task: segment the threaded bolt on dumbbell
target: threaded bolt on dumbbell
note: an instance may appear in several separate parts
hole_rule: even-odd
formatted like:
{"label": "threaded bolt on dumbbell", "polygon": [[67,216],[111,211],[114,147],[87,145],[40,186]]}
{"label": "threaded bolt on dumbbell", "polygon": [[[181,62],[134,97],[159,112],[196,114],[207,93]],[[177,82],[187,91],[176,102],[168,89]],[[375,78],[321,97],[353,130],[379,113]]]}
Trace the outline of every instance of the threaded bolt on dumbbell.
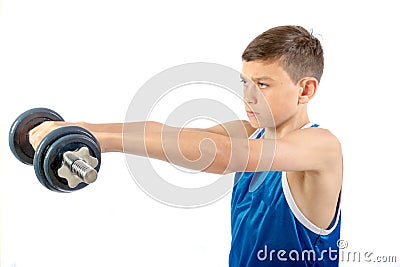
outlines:
{"label": "threaded bolt on dumbbell", "polygon": [[79,183],[83,182],[87,184],[93,183],[97,178],[97,172],[94,168],[98,165],[98,160],[90,155],[89,151],[87,147],[83,147],[76,151],[68,151],[63,154],[63,162],[61,168],[59,168],[58,173],[59,176],[67,180],[68,184],[71,188],[75,188]]}
{"label": "threaded bolt on dumbbell", "polygon": [[64,164],[69,168],[72,173],[76,175],[80,178],[86,183],[90,183],[94,182],[97,178],[97,171],[91,166],[87,163],[81,158],[76,155],[72,152],[67,152],[63,154],[63,164]]}

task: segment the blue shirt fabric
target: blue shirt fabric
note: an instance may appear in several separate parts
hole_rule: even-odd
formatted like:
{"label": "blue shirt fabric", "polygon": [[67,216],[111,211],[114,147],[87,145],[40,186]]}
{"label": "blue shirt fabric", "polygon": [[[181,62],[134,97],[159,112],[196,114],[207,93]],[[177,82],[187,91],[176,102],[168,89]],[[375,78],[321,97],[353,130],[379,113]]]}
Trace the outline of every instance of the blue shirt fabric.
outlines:
{"label": "blue shirt fabric", "polygon": [[[339,251],[337,243],[340,238],[340,196],[338,200],[336,213],[328,229],[321,229],[310,222],[301,212],[296,205],[290,191],[287,181],[285,172],[276,171],[262,172],[236,172],[235,177],[235,183],[232,194],[231,207],[231,232],[232,236],[231,249],[229,256],[229,267],[286,266],[302,266],[307,267],[338,266],[339,260]],[[261,138],[264,133],[264,129],[260,128],[249,138]],[[318,127],[311,124],[307,127]]]}

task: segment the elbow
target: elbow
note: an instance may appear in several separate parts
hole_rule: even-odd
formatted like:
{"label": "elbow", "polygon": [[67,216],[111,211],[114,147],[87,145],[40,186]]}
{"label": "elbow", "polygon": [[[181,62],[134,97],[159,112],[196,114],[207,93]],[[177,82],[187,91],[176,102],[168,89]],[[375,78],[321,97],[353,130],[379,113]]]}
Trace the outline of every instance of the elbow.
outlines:
{"label": "elbow", "polygon": [[218,143],[221,144],[217,148],[216,167],[217,165],[218,174],[223,174],[221,175],[229,174],[245,170],[249,159],[248,155],[249,149],[249,144],[246,139],[244,140],[240,138],[232,138],[224,136],[222,141]]}
{"label": "elbow", "polygon": [[206,152],[209,163],[205,169],[201,170],[204,172],[223,175],[233,173],[234,169],[231,158],[232,158],[232,154],[231,143],[228,137],[222,136],[218,136],[217,139],[214,139],[212,149],[207,149],[206,151],[202,150],[202,154]]}
{"label": "elbow", "polygon": [[207,138],[209,142],[205,142],[200,145],[201,149],[201,158],[205,157],[204,159],[198,162],[209,162],[205,168],[201,168],[201,171],[215,174],[219,174],[223,175],[245,170],[247,166],[249,159],[249,144],[247,139],[235,138],[219,135],[214,135],[212,139],[211,138]]}

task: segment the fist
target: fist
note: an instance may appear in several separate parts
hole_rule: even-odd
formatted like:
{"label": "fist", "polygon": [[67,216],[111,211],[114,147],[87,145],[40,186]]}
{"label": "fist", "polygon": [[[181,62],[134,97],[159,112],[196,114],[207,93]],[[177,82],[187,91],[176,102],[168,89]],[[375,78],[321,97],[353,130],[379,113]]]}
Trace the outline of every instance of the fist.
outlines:
{"label": "fist", "polygon": [[75,125],[79,126],[78,124],[74,123],[75,124],[62,121],[45,121],[31,130],[29,133],[29,141],[33,148],[36,150],[39,144],[45,136],[46,136],[52,131],[58,128],[66,126],[70,126]]}

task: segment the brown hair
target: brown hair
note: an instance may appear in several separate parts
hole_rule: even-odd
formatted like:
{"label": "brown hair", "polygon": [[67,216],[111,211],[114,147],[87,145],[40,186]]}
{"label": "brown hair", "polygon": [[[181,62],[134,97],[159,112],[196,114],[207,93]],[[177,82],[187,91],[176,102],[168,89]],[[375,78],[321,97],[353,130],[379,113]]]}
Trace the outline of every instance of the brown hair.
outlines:
{"label": "brown hair", "polygon": [[281,26],[272,28],[257,36],[246,48],[242,55],[242,60],[247,61],[252,61],[263,60],[261,61],[279,60],[281,65],[289,75],[293,82],[296,83],[302,78],[307,76],[316,78],[319,82],[323,73],[324,63],[323,50],[319,40],[301,26]]}

